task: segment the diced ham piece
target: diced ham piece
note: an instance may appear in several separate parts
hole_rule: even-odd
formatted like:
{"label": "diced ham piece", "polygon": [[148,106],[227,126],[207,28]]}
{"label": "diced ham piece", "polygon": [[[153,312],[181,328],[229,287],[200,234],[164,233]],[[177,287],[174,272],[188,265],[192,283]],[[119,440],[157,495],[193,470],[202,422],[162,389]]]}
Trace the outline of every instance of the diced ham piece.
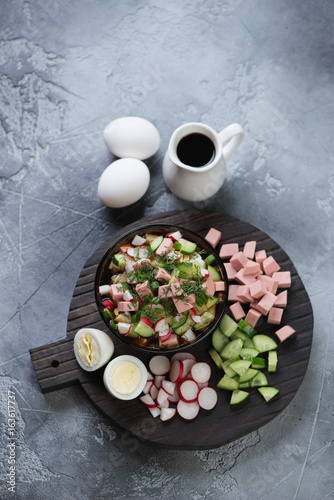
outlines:
{"label": "diced ham piece", "polygon": [[291,286],[291,272],[289,271],[277,271],[279,272],[274,272],[272,276],[273,279],[278,282],[278,288],[290,288]]}
{"label": "diced ham piece", "polygon": [[173,247],[173,242],[171,238],[164,238],[164,239],[160,245],[159,246],[155,253],[158,255],[162,255],[168,253]]}
{"label": "diced ham piece", "polygon": [[258,311],[252,308],[250,308],[246,315],[245,320],[248,324],[254,328],[256,328],[255,327],[261,316],[261,313]]}
{"label": "diced ham piece", "polygon": [[228,262],[224,264],[228,279],[230,281],[234,280],[237,273],[237,271],[231,263]]}
{"label": "diced ham piece", "polygon": [[250,294],[253,299],[260,299],[267,291],[267,289],[266,284],[259,280],[256,280],[256,282],[252,283],[249,287]]}
{"label": "diced ham piece", "polygon": [[205,237],[205,239],[211,246],[215,248],[217,245],[221,237],[221,232],[217,230],[214,228],[210,228],[210,229]]}
{"label": "diced ham piece", "polygon": [[177,282],[174,283],[166,285],[161,285],[158,290],[158,294],[159,298],[165,298],[174,297],[182,295],[183,291],[182,290],[181,284]]}
{"label": "diced ham piece", "polygon": [[153,293],[149,285],[148,281],[146,281],[142,283],[136,285],[135,289],[140,298],[143,299],[147,296],[153,297]]}
{"label": "diced ham piece", "polygon": [[134,265],[134,269],[151,268],[153,268],[152,264],[150,260],[146,258],[141,258],[143,259],[139,259]]}
{"label": "diced ham piece", "polygon": [[260,264],[253,261],[252,260],[248,260],[244,267],[244,276],[249,275],[257,276],[262,273],[261,272]]}
{"label": "diced ham piece", "polygon": [[179,343],[178,336],[175,334],[171,334],[168,339],[163,342],[160,343],[160,339],[159,342],[159,347],[163,347],[161,346],[168,347],[173,347],[179,345]]}
{"label": "diced ham piece", "polygon": [[239,251],[239,244],[237,243],[232,243],[228,244],[223,244],[220,249],[219,255],[221,259],[230,259],[233,255]]}
{"label": "diced ham piece", "polygon": [[271,292],[267,292],[260,300],[258,304],[257,305],[257,310],[263,314],[263,315],[267,315],[274,304],[276,299],[276,296],[272,293]]}
{"label": "diced ham piece", "polygon": [[281,343],[295,334],[295,331],[291,326],[287,325],[274,332],[280,341]]}
{"label": "diced ham piece", "polygon": [[184,312],[193,308],[193,305],[196,299],[195,295],[194,294],[190,294],[187,298],[188,299],[180,299],[174,298],[172,299],[177,310],[180,315]]}
{"label": "diced ham piece", "polygon": [[157,272],[154,277],[158,280],[164,279],[162,280],[169,281],[171,279],[171,275],[163,268],[159,267]]}
{"label": "diced ham piece", "polygon": [[244,318],[246,314],[244,311],[240,302],[235,302],[235,303],[230,305],[229,307],[230,311],[233,316],[235,320],[235,321],[239,321],[239,320]]}
{"label": "diced ham piece", "polygon": [[221,281],[215,281],[214,284],[216,293],[218,291],[225,291],[225,282]]}
{"label": "diced ham piece", "polygon": [[254,258],[256,246],[256,241],[247,241],[244,246],[243,251],[243,252],[246,256],[248,259],[253,260]]}
{"label": "diced ham piece", "polygon": [[138,302],[134,304],[133,301],[129,302],[125,301],[121,301],[117,303],[117,308],[119,312],[132,311],[134,311],[138,309]]}
{"label": "diced ham piece", "polygon": [[283,309],[281,308],[276,307],[272,307],[269,312],[267,320],[268,323],[271,324],[279,325],[281,322],[282,317],[283,313]]}
{"label": "diced ham piece", "polygon": [[277,290],[278,286],[278,282],[273,279],[272,277],[265,275],[259,275],[256,279],[264,283],[265,283],[266,287],[267,287],[267,291],[272,293],[275,294]]}
{"label": "diced ham piece", "polygon": [[269,256],[262,262],[263,270],[267,276],[272,276],[274,272],[276,272],[280,270],[280,266],[272,256]]}
{"label": "diced ham piece", "polygon": [[254,276],[250,275],[245,275],[244,270],[245,269],[240,269],[237,273],[235,277],[235,280],[239,283],[243,285],[250,285],[256,281],[256,279]]}
{"label": "diced ham piece", "polygon": [[248,261],[248,259],[244,253],[240,251],[233,254],[234,255],[230,258],[230,262],[237,271],[238,271],[243,268],[244,268]]}
{"label": "diced ham piece", "polygon": [[254,255],[255,262],[262,264],[263,262],[267,257],[266,251],[264,250],[258,250],[260,251],[256,251]]}
{"label": "diced ham piece", "polygon": [[251,294],[250,293],[250,287],[247,285],[241,285],[238,290],[237,293],[238,300],[242,301],[243,302],[251,302],[252,298]]}
{"label": "diced ham piece", "polygon": [[287,306],[287,290],[283,290],[283,291],[279,293],[276,297],[275,304],[274,302],[275,307],[278,307],[283,308]]}
{"label": "diced ham piece", "polygon": [[242,300],[238,299],[238,293],[240,285],[232,284],[230,284],[228,290],[228,301],[231,302],[243,302]]}
{"label": "diced ham piece", "polygon": [[210,296],[210,295],[213,296],[215,292],[215,283],[211,277],[209,276],[208,278],[203,281],[202,286],[205,290],[205,293]]}
{"label": "diced ham piece", "polygon": [[111,291],[111,295],[113,299],[113,300],[118,301],[122,300],[123,296],[123,288],[121,284],[114,284],[110,286]]}

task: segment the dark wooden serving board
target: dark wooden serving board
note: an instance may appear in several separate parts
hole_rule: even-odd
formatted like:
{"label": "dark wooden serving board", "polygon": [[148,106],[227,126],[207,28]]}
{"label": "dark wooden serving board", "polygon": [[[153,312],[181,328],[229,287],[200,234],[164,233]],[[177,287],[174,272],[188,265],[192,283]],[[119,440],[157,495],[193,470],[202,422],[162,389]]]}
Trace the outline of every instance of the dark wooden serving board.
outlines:
{"label": "dark wooden serving board", "polygon": [[[163,447],[194,450],[215,448],[223,445],[257,429],[276,417],[294,397],[306,373],[311,349],[313,330],[313,313],[308,295],[292,262],[282,248],[266,234],[252,225],[225,214],[194,211],[190,211],[168,213],[145,219],[124,228],[111,236],[109,240],[90,257],[84,266],[76,284],[68,315],[67,336],[64,340],[30,350],[31,357],[42,391],[47,392],[75,384],[80,384],[87,395],[100,411],[110,419],[123,433],[149,443]],[[139,225],[158,222],[183,226],[204,236],[211,226],[222,231],[222,243],[238,242],[241,247],[248,240],[257,240],[257,249],[264,249],[277,260],[283,270],[291,270],[292,285],[288,292],[288,306],[283,315],[282,325],[289,324],[297,331],[296,336],[278,346],[279,366],[277,373],[268,374],[269,384],[280,389],[279,397],[271,402],[266,404],[256,389],[251,389],[251,395],[242,406],[234,408],[229,405],[230,394],[225,391],[219,391],[218,405],[210,412],[202,410],[193,421],[184,421],[177,415],[169,422],[161,422],[159,418],[154,419],[139,400],[127,401],[116,400],[105,391],[102,379],[103,369],[92,373],[86,372],[80,368],[75,358],[73,348],[73,339],[76,332],[82,327],[92,327],[107,331],[106,327],[98,312],[94,296],[94,282],[96,269],[100,260],[110,244],[126,231]],[[188,348],[198,360],[210,362],[213,371],[210,382],[214,387],[223,374],[211,361],[207,352],[212,343],[209,338],[198,345]],[[115,356],[127,353],[137,356],[147,363],[151,355],[128,346],[114,336]],[[263,321],[257,328],[258,333],[267,333],[274,337],[275,326]]]}

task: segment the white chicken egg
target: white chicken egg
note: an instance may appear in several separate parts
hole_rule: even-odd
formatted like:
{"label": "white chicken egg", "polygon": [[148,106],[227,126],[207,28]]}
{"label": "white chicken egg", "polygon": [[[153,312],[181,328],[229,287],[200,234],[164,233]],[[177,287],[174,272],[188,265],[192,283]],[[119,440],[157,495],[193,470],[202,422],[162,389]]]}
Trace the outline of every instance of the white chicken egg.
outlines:
{"label": "white chicken egg", "polygon": [[133,158],[122,158],[111,163],[101,175],[98,185],[98,195],[102,203],[107,206],[113,208],[121,208],[132,204],[139,200],[144,195],[148,188],[150,180],[150,173],[148,168],[145,163],[140,160]]}
{"label": "white chicken egg", "polygon": [[152,123],[145,119],[140,117],[133,117],[129,116],[113,120],[104,130],[103,135],[104,141],[109,150],[116,156],[120,158],[129,157],[144,160],[154,155],[160,147],[160,135],[157,129]]}
{"label": "white chicken egg", "polygon": [[78,363],[85,371],[94,371],[105,365],[111,358],[114,352],[114,344],[110,337],[104,332],[100,330],[92,328],[81,328],[76,334],[74,338],[74,353]]}

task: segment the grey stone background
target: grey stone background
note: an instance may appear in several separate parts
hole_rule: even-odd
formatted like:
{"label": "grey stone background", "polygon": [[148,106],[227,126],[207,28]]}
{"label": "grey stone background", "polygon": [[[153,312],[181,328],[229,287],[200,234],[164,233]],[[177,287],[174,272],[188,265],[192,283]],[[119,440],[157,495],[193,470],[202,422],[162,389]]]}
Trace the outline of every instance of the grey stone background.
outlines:
{"label": "grey stone background", "polygon": [[[334,498],[334,411],[333,394],[334,368],[333,305],[334,89],[334,4],[331,0],[164,1],[50,0],[0,0],[0,314],[0,368],[1,404],[0,499],[44,500],[48,498],[93,500],[116,499],[192,499],[322,500]],[[246,133],[242,146],[228,163],[228,177],[222,189],[204,208],[233,215],[259,227],[279,243],[292,259],[310,296],[314,311],[314,339],[308,371],[297,395],[281,415],[260,430],[216,450],[194,452],[161,450],[126,439],[91,405],[80,388],[74,387],[42,395],[29,356],[29,349],[65,338],[68,308],[78,276],[88,257],[117,229],[144,216],[190,206],[174,197],[164,184],[161,171],[162,160],[172,131],[185,121],[202,121],[219,130],[232,122],[242,123]],[[113,158],[104,145],[101,132],[112,119],[127,115],[141,116],[155,123],[161,134],[161,149],[149,163],[152,181],[144,198],[133,206],[117,210],[103,208],[96,195],[98,179]],[[16,493],[8,491],[9,465],[7,395],[9,390],[16,394]]]}

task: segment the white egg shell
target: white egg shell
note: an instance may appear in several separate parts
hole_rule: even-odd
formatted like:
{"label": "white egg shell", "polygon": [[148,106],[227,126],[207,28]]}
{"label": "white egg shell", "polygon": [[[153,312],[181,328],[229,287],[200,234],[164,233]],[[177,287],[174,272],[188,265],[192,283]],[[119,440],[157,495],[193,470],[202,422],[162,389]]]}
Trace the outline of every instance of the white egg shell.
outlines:
{"label": "white egg shell", "polygon": [[[76,334],[74,338],[74,342],[73,347],[75,356],[79,365],[86,371],[94,371],[100,368],[106,364],[110,360],[113,355],[114,351],[114,344],[111,338],[104,332],[100,330],[93,328],[81,328]],[[84,363],[80,355],[79,351],[78,344],[83,336],[89,336],[93,341],[93,346],[97,347],[98,353],[97,360],[94,366],[89,366]]]}
{"label": "white egg shell", "polygon": [[129,116],[116,119],[110,123],[104,130],[103,135],[104,141],[109,150],[116,156],[120,158],[129,157],[136,158],[142,160],[146,159],[154,155],[160,147],[160,135],[156,127],[149,121],[140,117],[133,117]]}
{"label": "white egg shell", "polygon": [[140,160],[133,158],[122,158],[111,163],[101,175],[98,185],[98,195],[102,203],[107,206],[113,208],[121,208],[132,204],[139,200],[144,195],[148,188],[150,180],[150,173],[146,164]]}

